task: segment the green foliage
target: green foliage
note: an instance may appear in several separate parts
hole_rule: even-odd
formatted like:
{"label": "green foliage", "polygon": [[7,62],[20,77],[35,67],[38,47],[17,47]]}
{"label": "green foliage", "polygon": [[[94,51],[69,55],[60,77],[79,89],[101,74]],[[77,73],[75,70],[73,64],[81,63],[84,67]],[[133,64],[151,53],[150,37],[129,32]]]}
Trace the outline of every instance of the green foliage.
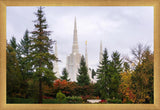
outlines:
{"label": "green foliage", "polygon": [[109,97],[109,89],[110,91],[109,87],[110,89],[111,79],[110,65],[110,61],[108,59],[108,53],[106,48],[104,51],[102,62],[101,61],[99,67],[97,71],[99,73],[97,73],[98,75],[97,88],[100,94],[101,99],[105,99]]}
{"label": "green foliage", "polygon": [[120,52],[119,54],[116,50],[116,52],[113,52],[112,55],[112,60],[110,64],[111,66],[110,65],[111,71],[111,81],[109,93],[109,97],[112,98],[119,98],[118,90],[120,83],[121,77],[120,79],[120,74],[122,71],[122,66],[121,68],[122,62],[122,60],[120,58]]}
{"label": "green foliage", "polygon": [[118,99],[109,99],[108,98],[107,103],[111,103],[118,104],[122,103],[122,100]]}
{"label": "green foliage", "polygon": [[73,97],[67,96],[69,97],[66,97],[67,102],[70,103],[82,103],[83,102],[82,97],[76,96],[71,96]]}
{"label": "green foliage", "polygon": [[134,90],[135,95],[136,93],[136,103],[153,103],[153,55],[149,50],[145,50],[143,54],[143,58],[141,59],[141,63],[138,63],[138,64],[135,69],[135,71],[131,74],[133,74],[131,78],[132,80],[132,87]]}
{"label": "green foliage", "polygon": [[89,85],[90,81],[88,74],[88,70],[86,64],[84,56],[82,55],[80,64],[80,68],[78,70],[79,74],[77,78],[78,83],[80,86]]}
{"label": "green foliage", "polygon": [[56,96],[56,99],[61,102],[61,101],[66,100],[66,98],[65,94],[64,94],[60,91],[59,91]]}
{"label": "green foliage", "polygon": [[62,81],[63,80],[69,81],[71,79],[68,79],[68,73],[66,69],[67,68],[64,68],[62,74],[64,76],[61,76]]}
{"label": "green foliage", "polygon": [[7,45],[6,53],[7,55],[7,94],[8,98],[10,96],[14,96],[19,93],[21,88],[20,89],[21,85],[22,77],[21,75],[19,66],[18,61],[16,57],[16,53],[13,47],[11,47],[8,43]]}
{"label": "green foliage", "polygon": [[10,41],[10,45],[16,52],[17,47],[16,38],[13,36]]}

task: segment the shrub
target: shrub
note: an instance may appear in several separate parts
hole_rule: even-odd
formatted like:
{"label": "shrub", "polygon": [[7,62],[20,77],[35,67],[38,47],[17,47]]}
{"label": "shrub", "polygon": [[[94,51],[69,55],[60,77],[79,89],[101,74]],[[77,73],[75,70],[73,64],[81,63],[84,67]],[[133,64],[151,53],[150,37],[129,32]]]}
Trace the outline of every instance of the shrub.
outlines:
{"label": "shrub", "polygon": [[83,102],[82,97],[74,96],[70,97],[70,96],[66,98],[67,102],[70,103],[82,103]]}
{"label": "shrub", "polygon": [[110,103],[122,103],[122,100],[116,99],[108,99],[107,102]]}
{"label": "shrub", "polygon": [[65,93],[64,95],[60,90],[56,95],[56,97],[58,101],[62,101],[66,99]]}

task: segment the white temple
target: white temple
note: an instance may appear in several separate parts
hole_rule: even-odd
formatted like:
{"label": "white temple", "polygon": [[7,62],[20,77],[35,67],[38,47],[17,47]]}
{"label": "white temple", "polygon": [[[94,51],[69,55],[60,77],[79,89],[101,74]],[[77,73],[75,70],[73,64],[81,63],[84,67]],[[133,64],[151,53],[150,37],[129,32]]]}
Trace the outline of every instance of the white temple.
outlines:
{"label": "white temple", "polygon": [[[53,72],[57,73],[54,75],[58,78],[60,78],[59,70],[58,65],[58,61],[55,61],[53,64]],[[55,43],[55,55],[58,59],[57,45],[57,40]]]}
{"label": "white temple", "polygon": [[78,40],[77,33],[76,18],[75,19],[74,26],[73,39],[72,52],[68,57],[67,55],[66,68],[69,74],[68,76],[69,76],[70,81],[77,81],[78,70],[80,63],[81,58],[81,54],[79,53]]}
{"label": "white temple", "polygon": [[[79,53],[78,38],[77,34],[77,30],[76,17],[74,23],[73,39],[72,52],[69,56],[67,56],[66,63],[66,67],[68,74],[69,72],[68,78],[69,76],[70,81],[77,82],[78,71],[80,64],[81,58],[81,54]],[[97,81],[97,75],[94,76],[94,78],[92,78],[92,72],[90,68],[89,70],[88,59],[87,44],[87,40],[85,43],[85,55],[86,65],[88,69],[88,75],[90,79],[91,83],[96,83]],[[58,66],[58,62],[54,62],[54,67],[53,71],[56,73],[56,77],[60,78],[60,76]],[[100,44],[99,62],[103,61],[102,60],[103,55],[102,50],[102,41]],[[58,57],[57,48],[57,41],[55,44],[55,53],[56,57]]]}

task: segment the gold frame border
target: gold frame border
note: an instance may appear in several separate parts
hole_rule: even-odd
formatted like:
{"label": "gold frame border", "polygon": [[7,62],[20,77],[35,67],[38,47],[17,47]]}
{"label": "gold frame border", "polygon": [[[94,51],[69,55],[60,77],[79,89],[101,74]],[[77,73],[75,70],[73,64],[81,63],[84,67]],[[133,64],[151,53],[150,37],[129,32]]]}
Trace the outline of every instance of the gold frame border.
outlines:
{"label": "gold frame border", "polygon": [[[126,109],[140,110],[138,109],[151,110],[156,110],[160,109],[160,92],[159,94],[160,88],[160,30],[159,32],[160,26],[160,0],[67,0],[18,0],[0,0],[0,110],[7,110],[14,109],[19,110],[24,109],[36,110],[36,109],[40,110],[49,109],[49,110],[54,109],[64,110],[69,109],[77,110],[92,109],[96,110],[103,109],[113,109],[111,110],[117,109],[122,110]],[[153,6],[154,8],[154,104],[6,104],[6,7],[8,6]]]}

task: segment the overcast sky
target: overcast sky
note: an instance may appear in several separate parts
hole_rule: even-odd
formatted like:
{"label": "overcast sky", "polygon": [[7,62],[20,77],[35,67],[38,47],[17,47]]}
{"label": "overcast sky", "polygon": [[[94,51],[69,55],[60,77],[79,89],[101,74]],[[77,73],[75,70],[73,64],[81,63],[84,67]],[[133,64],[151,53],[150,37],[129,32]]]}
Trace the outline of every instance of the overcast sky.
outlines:
{"label": "overcast sky", "polygon": [[[77,23],[78,39],[79,49],[80,53],[84,55],[85,51],[85,42],[87,39],[88,45],[88,61],[89,67],[94,68],[98,66],[99,57],[100,41],[102,40],[103,49],[106,48],[108,49],[109,56],[111,56],[112,52],[118,50],[121,54],[121,56],[127,56],[125,55],[131,56],[131,52],[130,49],[134,47],[139,43],[151,46],[152,51],[153,49],[154,17],[154,8],[150,6],[136,7],[103,7],[93,7],[71,6],[56,6],[52,7],[45,7],[44,10],[47,21],[49,28],[48,30],[53,31],[50,37],[54,40],[57,40],[58,52],[58,57],[62,62],[59,63],[60,72],[66,65],[66,56],[72,52],[73,33],[74,23],[74,19],[76,15]],[[34,14],[37,11],[38,7],[7,7],[7,40],[10,40],[12,36],[16,37],[18,43],[22,38],[26,29],[30,31],[34,30],[34,24],[33,22],[36,18]]]}

